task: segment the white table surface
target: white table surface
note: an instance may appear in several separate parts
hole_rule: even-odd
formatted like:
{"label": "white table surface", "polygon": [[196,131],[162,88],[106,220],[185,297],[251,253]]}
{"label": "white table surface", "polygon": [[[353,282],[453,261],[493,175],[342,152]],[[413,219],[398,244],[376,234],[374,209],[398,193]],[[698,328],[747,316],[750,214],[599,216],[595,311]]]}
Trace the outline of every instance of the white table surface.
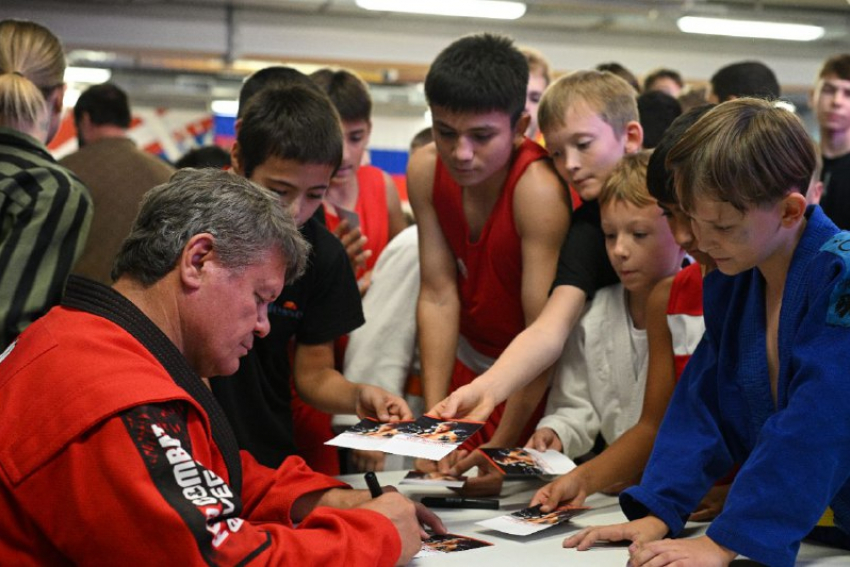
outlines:
{"label": "white table surface", "polygon": [[[513,536],[478,526],[476,522],[514,512],[527,506],[533,494],[544,482],[536,480],[506,481],[500,496],[501,510],[435,509],[450,532],[483,540],[494,544],[488,547],[438,556],[415,559],[409,564],[416,567],[451,565],[498,567],[540,567],[557,565],[605,567],[624,567],[628,559],[626,545],[595,548],[584,552],[561,548],[562,541],[568,535],[586,526],[621,522],[625,520],[615,497],[592,495],[585,504],[593,508],[570,521],[526,537]],[[804,543],[796,565],[807,566],[850,567],[850,553],[813,543]],[[377,474],[381,485],[395,485],[401,492],[418,501],[421,496],[451,496],[456,494],[449,489],[397,484],[404,477],[405,471],[391,471]],[[365,488],[365,482],[362,475],[346,475],[339,478],[357,488]],[[690,524],[687,529],[694,535],[700,535],[707,524]],[[741,567],[758,564],[745,560],[737,560],[732,564]]]}

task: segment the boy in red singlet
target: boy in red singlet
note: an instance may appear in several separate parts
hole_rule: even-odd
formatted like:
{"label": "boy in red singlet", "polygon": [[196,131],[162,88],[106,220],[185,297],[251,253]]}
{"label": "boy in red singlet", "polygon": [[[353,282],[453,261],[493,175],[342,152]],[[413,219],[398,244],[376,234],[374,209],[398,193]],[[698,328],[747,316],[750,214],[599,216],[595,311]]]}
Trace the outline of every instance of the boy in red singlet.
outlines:
{"label": "boy in red singlet", "polygon": [[560,176],[578,191],[584,203],[573,216],[571,228],[562,248],[551,293],[537,319],[511,342],[493,366],[479,380],[458,390],[430,411],[446,419],[457,417],[482,418],[490,414],[494,406],[528,383],[557,360],[573,327],[596,290],[617,282],[617,277],[607,257],[596,198],[602,185],[622,156],[639,150],[643,139],[634,90],[624,80],[608,72],[579,71],[560,78],[547,89],[541,102],[538,118],[547,143],[547,147]]}
{"label": "boy in red singlet", "polygon": [[[417,311],[425,407],[432,407],[452,390],[468,383],[490,366],[512,339],[537,317],[545,302],[555,272],[558,251],[570,223],[569,194],[548,159],[545,150],[523,136],[530,117],[524,112],[529,69],[523,54],[506,37],[484,34],[462,37],[439,54],[428,72],[424,87],[432,113],[435,142],[412,155],[408,172],[409,193],[419,229],[421,285]],[[546,385],[544,372],[541,379],[517,393],[516,411],[503,417],[499,407],[468,447],[489,441],[498,446],[508,446],[524,441],[523,430],[538,405]]]}
{"label": "boy in red singlet", "polygon": [[381,252],[390,240],[406,226],[397,189],[390,176],[379,168],[369,165],[361,165],[364,153],[368,145],[372,127],[371,118],[372,103],[366,83],[351,71],[325,68],[315,72],[310,77],[329,97],[340,114],[343,130],[343,160],[333,177],[323,202],[326,227],[346,242],[345,234],[358,227],[351,226],[352,220],[346,221],[341,210],[356,213],[359,222],[359,231],[367,239],[361,253],[351,256],[361,293],[365,293],[368,288],[371,271]]}

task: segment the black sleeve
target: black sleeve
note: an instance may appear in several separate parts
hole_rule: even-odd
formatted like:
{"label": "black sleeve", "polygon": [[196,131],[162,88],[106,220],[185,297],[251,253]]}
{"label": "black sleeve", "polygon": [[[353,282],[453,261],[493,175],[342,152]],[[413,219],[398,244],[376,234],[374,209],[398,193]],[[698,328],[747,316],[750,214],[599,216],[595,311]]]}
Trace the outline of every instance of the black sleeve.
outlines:
{"label": "black sleeve", "polygon": [[310,259],[314,263],[315,277],[310,283],[308,303],[304,311],[304,317],[297,329],[296,338],[297,342],[307,344],[320,344],[333,340],[354,330],[365,322],[359,290],[346,252],[340,241],[322,226],[314,226],[313,250]]}
{"label": "black sleeve", "polygon": [[595,201],[583,205],[574,216],[574,221],[562,246],[559,256],[556,276],[552,289],[561,285],[570,285],[578,288],[585,292],[588,300],[592,299],[598,289],[617,283],[619,280],[608,258],[603,233],[600,225],[598,205]]}

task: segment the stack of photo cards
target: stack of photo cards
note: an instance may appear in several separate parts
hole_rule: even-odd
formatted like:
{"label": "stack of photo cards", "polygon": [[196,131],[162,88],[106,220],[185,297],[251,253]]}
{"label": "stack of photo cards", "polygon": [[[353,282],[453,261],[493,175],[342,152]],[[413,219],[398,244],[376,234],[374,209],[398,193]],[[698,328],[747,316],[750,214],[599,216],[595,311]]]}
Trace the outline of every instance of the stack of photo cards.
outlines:
{"label": "stack of photo cards", "polygon": [[565,474],[577,466],[574,462],[559,451],[549,450],[542,452],[528,448],[480,448],[479,450],[485,455],[492,465],[504,474],[507,479],[526,478],[533,476],[551,477]]}
{"label": "stack of photo cards", "polygon": [[444,420],[423,414],[418,420],[382,423],[370,418],[363,419],[353,427],[324,444],[361,450],[372,450],[430,460],[439,460],[451,453],[482,426],[484,422],[456,420]]}
{"label": "stack of photo cards", "polygon": [[540,504],[506,515],[478,522],[478,525],[505,533],[518,536],[525,536],[533,534],[564,522],[591,508],[585,507],[563,505],[548,513],[541,512]]}
{"label": "stack of photo cards", "polygon": [[415,556],[415,558],[431,556],[470,550],[494,545],[488,542],[455,534],[445,534],[443,535],[433,535],[428,539],[423,541],[421,550]]}
{"label": "stack of photo cards", "polygon": [[403,484],[422,485],[435,487],[462,488],[467,479],[466,475],[457,477],[435,471],[427,472],[413,470],[408,472],[406,476],[401,480],[399,484]]}

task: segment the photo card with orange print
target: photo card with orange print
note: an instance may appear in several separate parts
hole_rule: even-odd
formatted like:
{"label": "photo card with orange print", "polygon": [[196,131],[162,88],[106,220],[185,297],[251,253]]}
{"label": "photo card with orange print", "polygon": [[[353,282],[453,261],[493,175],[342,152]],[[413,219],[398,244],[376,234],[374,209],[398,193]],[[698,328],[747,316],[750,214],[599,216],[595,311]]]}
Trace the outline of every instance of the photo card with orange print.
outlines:
{"label": "photo card with orange print", "polygon": [[455,476],[437,471],[426,472],[415,470],[410,470],[399,484],[404,484],[421,485],[435,487],[458,488],[462,488],[467,480],[467,476]]}
{"label": "photo card with orange print", "polygon": [[505,475],[506,479],[517,478],[527,478],[531,476],[548,477],[559,476],[567,473],[577,466],[574,462],[562,453],[551,449],[543,452],[528,448],[478,448],[496,469]]}
{"label": "photo card with orange print", "polygon": [[432,460],[439,460],[453,451],[478,430],[484,423],[476,421],[454,420],[444,420],[428,415],[424,415],[414,421],[405,421],[382,423],[370,418],[364,419],[351,428],[325,443],[334,446],[364,450],[373,450],[382,452]]}
{"label": "photo card with orange print", "polygon": [[438,535],[436,534],[423,541],[421,549],[414,558],[424,557],[471,550],[492,546],[492,543],[460,535],[448,533],[450,534]]}
{"label": "photo card with orange print", "polygon": [[381,422],[372,418],[364,418],[352,427],[325,443],[326,445],[330,445],[359,450],[381,451],[388,439],[393,437],[403,431],[415,422],[411,421]]}
{"label": "photo card with orange print", "polygon": [[478,522],[477,524],[487,528],[517,536],[527,536],[565,522],[591,508],[580,506],[563,505],[549,512],[542,512],[539,505],[526,508],[510,514]]}

